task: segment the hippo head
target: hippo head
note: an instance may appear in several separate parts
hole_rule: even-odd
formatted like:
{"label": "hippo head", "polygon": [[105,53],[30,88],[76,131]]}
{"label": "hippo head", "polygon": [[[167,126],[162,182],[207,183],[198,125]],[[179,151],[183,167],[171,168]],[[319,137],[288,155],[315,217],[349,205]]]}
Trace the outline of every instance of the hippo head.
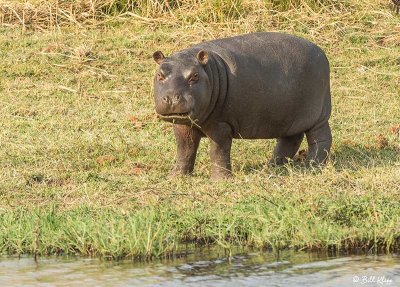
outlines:
{"label": "hippo head", "polygon": [[183,124],[192,123],[201,123],[207,113],[211,100],[211,86],[209,78],[206,72],[205,67],[208,61],[208,53],[204,51],[199,51],[196,57],[188,53],[179,53],[175,54],[170,57],[164,57],[162,52],[158,51],[153,54],[153,58],[159,66],[154,79],[154,89],[155,107],[158,117],[166,121]]}

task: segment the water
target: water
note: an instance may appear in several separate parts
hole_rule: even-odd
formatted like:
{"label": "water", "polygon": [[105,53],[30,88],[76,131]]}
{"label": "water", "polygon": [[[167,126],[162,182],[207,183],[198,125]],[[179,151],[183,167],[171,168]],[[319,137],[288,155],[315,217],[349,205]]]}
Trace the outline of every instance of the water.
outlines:
{"label": "water", "polygon": [[56,257],[52,258],[41,258],[36,263],[32,257],[18,258],[12,257],[0,258],[0,286],[99,286],[270,286],[316,286],[320,287],[331,286],[400,286],[400,256],[396,255],[370,256],[343,256],[339,257],[324,255],[316,253],[302,253],[284,252],[279,255],[268,253],[259,253],[237,254],[229,259],[222,253],[208,251],[193,254],[181,259],[137,263],[129,261],[115,262],[92,259]]}

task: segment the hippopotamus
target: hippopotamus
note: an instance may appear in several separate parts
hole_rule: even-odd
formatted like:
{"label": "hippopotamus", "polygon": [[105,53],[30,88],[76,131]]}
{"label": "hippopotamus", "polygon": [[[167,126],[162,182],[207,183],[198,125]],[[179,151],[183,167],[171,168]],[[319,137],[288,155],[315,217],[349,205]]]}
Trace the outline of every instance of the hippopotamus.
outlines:
{"label": "hippopotamus", "polygon": [[177,52],[167,57],[160,51],[154,52],[153,57],[158,66],[154,79],[154,88],[155,110],[160,119],[172,123],[177,145],[176,163],[173,171],[175,175],[192,173],[200,140],[203,136],[209,138],[212,169],[211,174],[212,178],[226,178],[232,174],[230,153],[233,139],[278,139],[270,163],[274,165],[283,165],[295,156],[305,134],[308,145],[308,151],[305,163],[309,166],[326,164],[332,141],[331,129],[328,122],[331,112],[330,75],[329,61],[322,49],[312,42],[289,34],[272,32],[259,32],[203,42]]}

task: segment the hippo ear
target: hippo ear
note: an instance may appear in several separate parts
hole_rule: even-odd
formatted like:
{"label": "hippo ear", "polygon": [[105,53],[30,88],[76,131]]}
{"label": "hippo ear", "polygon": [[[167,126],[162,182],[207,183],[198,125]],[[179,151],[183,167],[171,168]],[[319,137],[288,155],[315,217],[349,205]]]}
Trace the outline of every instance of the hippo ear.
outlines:
{"label": "hippo ear", "polygon": [[209,57],[207,52],[203,50],[202,50],[198,52],[197,56],[196,56],[198,60],[202,65],[206,65],[208,61]]}
{"label": "hippo ear", "polygon": [[162,61],[163,61],[165,57],[163,53],[160,51],[156,51],[155,53],[154,51],[153,57],[154,61],[158,64],[160,65]]}

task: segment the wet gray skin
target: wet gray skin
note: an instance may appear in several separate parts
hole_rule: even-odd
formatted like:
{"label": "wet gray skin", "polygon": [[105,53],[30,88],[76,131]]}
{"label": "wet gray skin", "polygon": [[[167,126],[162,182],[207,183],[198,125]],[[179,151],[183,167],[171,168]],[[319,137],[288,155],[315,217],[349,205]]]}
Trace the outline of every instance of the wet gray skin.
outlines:
{"label": "wet gray skin", "polygon": [[291,35],[279,33],[255,33],[205,42],[166,57],[159,50],[152,55],[159,66],[154,79],[154,92],[156,112],[160,118],[173,123],[177,144],[177,159],[173,174],[190,174],[193,170],[197,150],[201,137],[208,137],[211,143],[212,178],[225,178],[232,174],[230,156],[232,139],[277,139],[277,143],[270,163],[279,165],[284,164],[295,155],[305,135],[308,143],[307,165],[317,165],[325,163],[330,150],[332,139],[328,121],[331,111],[329,63],[323,51],[316,45],[306,40]]}

